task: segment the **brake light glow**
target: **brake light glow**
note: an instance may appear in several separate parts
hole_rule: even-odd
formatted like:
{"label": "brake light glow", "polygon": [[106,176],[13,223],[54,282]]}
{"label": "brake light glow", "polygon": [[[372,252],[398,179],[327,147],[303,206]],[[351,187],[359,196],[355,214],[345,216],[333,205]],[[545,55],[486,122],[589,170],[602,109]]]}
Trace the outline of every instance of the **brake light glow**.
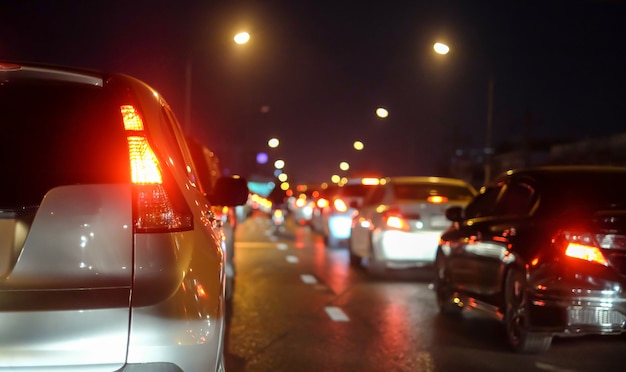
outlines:
{"label": "brake light glow", "polygon": [[410,227],[406,220],[400,216],[396,215],[385,215],[384,218],[386,226],[389,228],[405,231],[409,231]]}
{"label": "brake light glow", "polygon": [[136,184],[161,184],[163,181],[162,176],[156,156],[147,142],[146,137],[134,136],[127,136],[130,155],[132,182]]}
{"label": "brake light glow", "polygon": [[339,198],[338,198],[334,200],[333,205],[336,211],[337,210],[339,212],[345,212],[348,210],[348,206],[345,202],[345,201]]}
{"label": "brake light glow", "polygon": [[567,246],[565,253],[567,256],[584,260],[597,263],[607,266],[609,265],[599,248],[597,247],[570,242]]}
{"label": "brake light glow", "polygon": [[124,126],[127,131],[143,131],[144,129],[143,122],[140,116],[132,105],[121,105],[121,110]]}
{"label": "brake light glow", "polygon": [[329,205],[329,201],[328,200],[324,198],[319,198],[317,202],[317,207],[321,208],[322,209],[328,206]]}
{"label": "brake light glow", "polygon": [[131,180],[134,185],[135,205],[133,209],[135,232],[165,232],[189,230],[193,228],[193,216],[180,191],[176,188],[168,188],[166,184],[160,163],[149,142],[145,132],[142,118],[133,106],[125,105],[120,107],[123,122],[126,130],[131,170]]}
{"label": "brake light glow", "polygon": [[602,252],[601,248],[591,234],[585,233],[565,231],[561,233],[562,242],[564,249],[564,254],[569,257],[597,263],[608,267],[608,262]]}
{"label": "brake light glow", "polygon": [[432,195],[427,198],[427,201],[431,203],[436,204],[444,203],[448,201],[448,198],[444,196],[436,195]]}
{"label": "brake light glow", "polygon": [[361,181],[362,184],[365,185],[377,185],[380,183],[379,179],[375,178],[363,178]]}

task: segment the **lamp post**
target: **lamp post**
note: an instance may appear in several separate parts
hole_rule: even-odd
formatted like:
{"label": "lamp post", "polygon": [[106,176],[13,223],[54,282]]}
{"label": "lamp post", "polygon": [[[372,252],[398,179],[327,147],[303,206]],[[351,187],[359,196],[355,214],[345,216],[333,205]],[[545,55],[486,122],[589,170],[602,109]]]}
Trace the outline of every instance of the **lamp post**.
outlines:
{"label": "lamp post", "polygon": [[[492,166],[492,156],[494,152],[493,145],[493,102],[495,81],[492,70],[491,72],[490,70],[487,85],[487,101],[486,130],[485,134],[484,161],[483,159],[484,167],[484,184],[487,184],[491,180]],[[437,42],[433,46],[434,51],[438,54],[444,55],[448,54],[450,50],[449,46],[443,43]]]}
{"label": "lamp post", "polygon": [[[187,57],[187,60],[185,72],[185,82],[184,105],[184,115],[183,130],[185,134],[190,134],[191,128],[191,116],[192,96],[193,62],[192,52],[190,52]],[[240,32],[234,36],[233,40],[236,44],[240,45],[245,44],[250,40],[250,35],[246,32]]]}

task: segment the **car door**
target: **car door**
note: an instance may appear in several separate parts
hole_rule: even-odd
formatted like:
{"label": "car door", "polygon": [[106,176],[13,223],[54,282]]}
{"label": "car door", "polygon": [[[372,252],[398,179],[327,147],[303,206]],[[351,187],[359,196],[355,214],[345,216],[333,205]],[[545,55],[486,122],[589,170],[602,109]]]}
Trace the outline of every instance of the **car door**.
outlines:
{"label": "car door", "polygon": [[456,229],[451,229],[442,236],[446,243],[448,268],[451,280],[455,286],[472,292],[476,290],[475,284],[479,281],[476,277],[480,275],[479,269],[480,265],[477,259],[481,249],[490,248],[484,244],[483,239],[484,232],[495,217],[494,212],[497,200],[503,189],[503,185],[497,185],[486,189],[472,200],[464,210],[464,218],[455,225]]}
{"label": "car door", "polygon": [[520,232],[526,231],[526,225],[534,203],[534,190],[528,183],[512,181],[504,185],[494,209],[494,217],[484,224],[478,224],[476,243],[468,249],[468,256],[472,267],[478,275],[473,276],[470,285],[476,293],[489,296],[500,292],[506,266],[515,259],[512,249],[516,243]]}

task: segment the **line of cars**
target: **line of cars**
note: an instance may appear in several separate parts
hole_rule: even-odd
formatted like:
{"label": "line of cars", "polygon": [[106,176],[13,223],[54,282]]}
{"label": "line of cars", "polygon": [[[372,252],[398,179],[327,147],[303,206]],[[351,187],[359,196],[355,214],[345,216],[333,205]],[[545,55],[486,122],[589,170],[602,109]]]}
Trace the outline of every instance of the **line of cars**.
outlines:
{"label": "line of cars", "polygon": [[127,75],[74,68],[0,61],[0,112],[2,116],[0,162],[3,178],[0,211],[0,367],[14,370],[223,371],[227,262],[222,220],[215,212],[215,207],[245,204],[249,193],[244,178],[218,177],[210,189],[202,184],[199,165],[194,159],[179,123],[165,99],[144,82]]}
{"label": "line of cars", "polygon": [[[433,268],[435,294],[440,313],[444,316],[458,316],[464,311],[478,311],[502,322],[511,351],[522,353],[540,353],[548,350],[554,338],[591,335],[620,335],[626,332],[626,190],[626,167],[608,166],[543,166],[507,171],[478,191],[462,180],[436,177],[393,177],[377,179],[363,196],[346,204],[349,208],[333,210],[333,203],[342,204],[340,186],[322,205],[328,216],[340,216],[345,220],[335,226],[348,241],[349,263],[354,266],[365,266],[370,273],[379,275],[390,269],[420,267]],[[318,232],[332,236],[331,218],[327,216],[322,225],[313,225]]]}

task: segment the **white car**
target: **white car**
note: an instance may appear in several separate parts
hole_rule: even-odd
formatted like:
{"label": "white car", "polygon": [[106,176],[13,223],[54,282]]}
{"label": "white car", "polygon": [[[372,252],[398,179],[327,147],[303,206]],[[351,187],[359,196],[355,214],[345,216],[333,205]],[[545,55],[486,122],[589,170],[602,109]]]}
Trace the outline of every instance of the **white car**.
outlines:
{"label": "white car", "polygon": [[477,192],[469,183],[458,179],[435,177],[391,177],[383,180],[367,196],[353,218],[349,243],[349,254],[351,266],[360,266],[367,258],[367,268],[374,274],[381,274],[387,269],[399,269],[432,266],[435,258],[439,239],[442,233],[450,224],[445,215],[445,210],[451,206],[465,206]]}
{"label": "white car", "polygon": [[[224,254],[211,205],[198,186],[196,170],[179,124],[163,97],[143,82],[127,75],[41,65],[0,62],[0,138],[0,171],[3,177],[0,197],[0,370],[49,371],[224,371],[225,291]],[[233,183],[219,200],[243,202],[248,193],[244,181],[243,189]]]}
{"label": "white car", "polygon": [[351,233],[352,220],[354,215],[371,189],[377,186],[380,182],[380,178],[370,177],[356,177],[354,178],[349,178],[346,182],[336,189],[335,193],[330,196],[329,203],[321,210],[321,232],[327,246],[331,248],[337,248],[348,243]]}

